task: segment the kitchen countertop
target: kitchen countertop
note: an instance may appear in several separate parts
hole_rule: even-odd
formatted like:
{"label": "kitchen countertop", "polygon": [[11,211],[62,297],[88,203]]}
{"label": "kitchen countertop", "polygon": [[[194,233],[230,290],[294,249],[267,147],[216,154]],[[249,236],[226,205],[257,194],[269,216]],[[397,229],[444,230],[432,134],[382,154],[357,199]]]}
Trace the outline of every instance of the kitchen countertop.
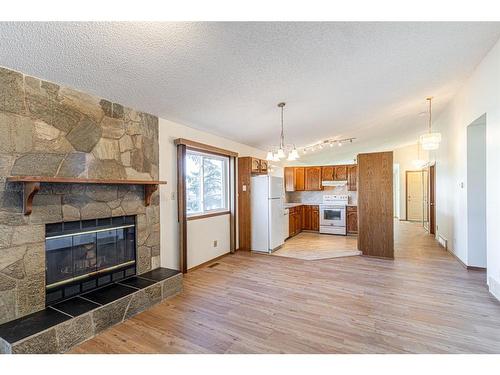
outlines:
{"label": "kitchen countertop", "polygon": [[315,206],[320,205],[320,203],[284,203],[284,208],[289,208],[296,207],[304,205],[308,205]]}
{"label": "kitchen countertop", "polygon": [[[323,203],[284,203],[284,208],[289,208],[296,207],[304,205],[312,205],[317,206],[315,205],[320,205]],[[357,207],[357,204],[347,204],[348,207]]]}

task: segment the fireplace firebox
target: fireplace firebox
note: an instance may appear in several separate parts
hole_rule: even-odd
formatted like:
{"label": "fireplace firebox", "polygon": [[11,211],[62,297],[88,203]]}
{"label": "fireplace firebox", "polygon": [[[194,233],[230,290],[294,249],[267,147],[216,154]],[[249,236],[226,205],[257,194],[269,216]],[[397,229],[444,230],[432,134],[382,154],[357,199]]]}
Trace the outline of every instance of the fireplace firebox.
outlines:
{"label": "fireplace firebox", "polygon": [[121,216],[111,218],[65,222],[46,225],[46,306],[52,305],[61,301],[87,292],[136,274],[136,216]]}

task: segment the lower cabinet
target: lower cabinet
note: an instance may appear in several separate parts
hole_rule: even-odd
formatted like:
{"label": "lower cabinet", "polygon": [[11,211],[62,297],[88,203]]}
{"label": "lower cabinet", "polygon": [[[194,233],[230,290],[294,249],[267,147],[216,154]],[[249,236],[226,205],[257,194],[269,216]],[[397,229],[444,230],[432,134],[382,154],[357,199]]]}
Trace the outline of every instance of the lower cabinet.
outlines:
{"label": "lower cabinet", "polygon": [[347,206],[346,214],[347,218],[346,217],[347,227],[347,233],[350,234],[357,234],[358,232],[358,224],[357,211],[357,207],[355,206]]}
{"label": "lower cabinet", "polygon": [[305,205],[293,207],[289,208],[289,238],[299,233],[303,230],[319,231],[319,206]]}
{"label": "lower cabinet", "polygon": [[302,229],[302,218],[303,206],[298,206],[294,207],[289,208],[289,235],[290,237],[294,236],[299,233]]}
{"label": "lower cabinet", "polygon": [[319,223],[320,219],[319,206],[310,206],[312,207],[311,216],[311,230],[315,231],[319,231],[319,227],[320,225]]}

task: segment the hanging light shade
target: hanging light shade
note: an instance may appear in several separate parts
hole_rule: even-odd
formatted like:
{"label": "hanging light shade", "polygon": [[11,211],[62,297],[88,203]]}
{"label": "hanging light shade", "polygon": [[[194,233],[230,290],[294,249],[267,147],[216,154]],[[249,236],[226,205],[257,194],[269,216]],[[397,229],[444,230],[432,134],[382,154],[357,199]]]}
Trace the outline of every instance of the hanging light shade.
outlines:
{"label": "hanging light shade", "polygon": [[441,141],[441,134],[438,132],[432,132],[432,97],[425,98],[429,103],[429,132],[420,136],[420,142],[422,146],[422,149],[427,150],[434,150],[438,149]]}
{"label": "hanging light shade", "polygon": [[281,110],[281,129],[279,146],[273,147],[267,154],[266,160],[271,161],[278,162],[284,159],[291,161],[298,159],[299,157],[298,151],[296,150],[295,145],[286,144],[284,134],[284,123],[283,119],[284,107],[287,103],[282,102],[277,105]]}

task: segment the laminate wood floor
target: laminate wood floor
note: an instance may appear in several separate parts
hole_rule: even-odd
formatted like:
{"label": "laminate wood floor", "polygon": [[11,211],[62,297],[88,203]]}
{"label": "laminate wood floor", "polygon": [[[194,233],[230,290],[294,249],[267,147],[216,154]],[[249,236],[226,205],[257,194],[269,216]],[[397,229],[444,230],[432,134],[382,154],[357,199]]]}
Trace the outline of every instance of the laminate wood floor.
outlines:
{"label": "laminate wood floor", "polygon": [[287,240],[281,248],[273,252],[272,255],[302,259],[307,260],[319,260],[347,256],[354,256],[362,254],[357,248],[357,237],[352,235],[346,236],[323,234],[316,232],[302,232],[297,235]]}
{"label": "laminate wood floor", "polygon": [[220,259],[217,266],[200,268],[185,276],[183,293],[152,308],[114,327],[73,349],[72,353],[500,353],[500,304],[487,290],[484,271],[467,271],[416,224],[396,221],[395,232],[395,261],[361,257],[347,257],[312,262],[304,260],[240,252]]}

